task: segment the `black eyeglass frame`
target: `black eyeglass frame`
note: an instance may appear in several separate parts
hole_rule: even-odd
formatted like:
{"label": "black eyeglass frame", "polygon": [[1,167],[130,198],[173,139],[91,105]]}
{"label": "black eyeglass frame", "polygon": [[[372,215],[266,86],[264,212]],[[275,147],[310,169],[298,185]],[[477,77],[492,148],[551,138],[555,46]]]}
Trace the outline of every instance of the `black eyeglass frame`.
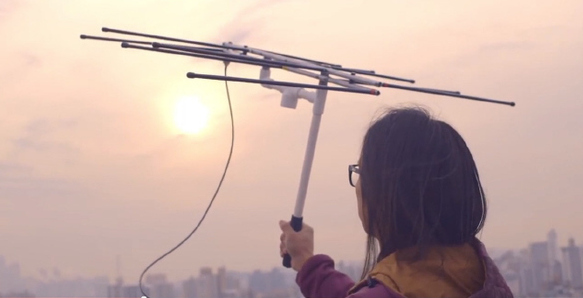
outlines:
{"label": "black eyeglass frame", "polygon": [[352,164],[348,166],[348,174],[349,182],[352,187],[355,187],[357,181],[353,181],[353,173],[360,174],[359,164]]}

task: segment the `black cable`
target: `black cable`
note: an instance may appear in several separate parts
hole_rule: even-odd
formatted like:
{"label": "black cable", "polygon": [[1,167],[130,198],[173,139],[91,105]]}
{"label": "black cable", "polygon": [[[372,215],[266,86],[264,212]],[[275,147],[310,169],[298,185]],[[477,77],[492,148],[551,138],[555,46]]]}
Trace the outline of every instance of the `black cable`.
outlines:
{"label": "black cable", "polygon": [[[234,144],[234,126],[233,111],[229,92],[228,83],[229,82],[225,81],[225,85],[229,108],[230,113],[231,125],[231,143],[229,155],[222,176],[215,192],[211,200],[202,217],[192,232],[183,240],[177,245],[169,251],[157,259],[144,269],[140,277],[139,284],[140,290],[144,298],[148,298],[148,296],[146,295],[142,286],[142,281],[143,277],[149,269],[159,261],[174,251],[178,248],[190,238],[198,229],[201,224],[205,218],[213,203],[221,187],[231,160]],[[230,62],[225,62],[224,74],[227,76],[227,67]]]}

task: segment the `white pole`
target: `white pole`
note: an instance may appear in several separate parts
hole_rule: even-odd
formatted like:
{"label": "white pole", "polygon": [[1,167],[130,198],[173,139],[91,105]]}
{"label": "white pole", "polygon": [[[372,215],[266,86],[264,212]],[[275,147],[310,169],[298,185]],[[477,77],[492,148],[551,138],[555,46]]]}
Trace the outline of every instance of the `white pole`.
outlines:
{"label": "white pole", "polygon": [[[312,167],[321,120],[322,115],[324,111],[327,94],[327,90],[318,89],[313,104],[313,112],[303,165],[294,211],[291,220],[290,224],[295,231],[300,231],[302,227],[303,217],[303,211]],[[284,267],[291,268],[291,256],[287,254],[284,255],[282,263]],[[328,82],[325,78],[319,81],[319,85],[326,86]],[[328,74],[324,71],[323,71],[323,76]]]}
{"label": "white pole", "polygon": [[[300,181],[294,212],[294,217],[302,218],[303,214],[303,210],[313,162],[314,158],[316,145],[322,116],[324,111],[327,94],[327,90],[318,89],[316,93],[316,99],[313,108],[313,113],[304,160]],[[327,80],[321,80],[319,84],[322,85],[327,85]]]}

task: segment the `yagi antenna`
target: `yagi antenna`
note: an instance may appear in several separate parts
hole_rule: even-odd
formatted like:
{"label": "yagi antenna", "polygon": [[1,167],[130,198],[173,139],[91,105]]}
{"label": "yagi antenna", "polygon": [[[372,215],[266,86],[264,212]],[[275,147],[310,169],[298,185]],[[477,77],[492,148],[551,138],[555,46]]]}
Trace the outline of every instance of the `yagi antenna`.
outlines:
{"label": "yagi antenna", "polygon": [[[295,231],[301,230],[302,226],[304,204],[321,120],[328,91],[359,93],[378,96],[380,92],[374,88],[390,88],[472,100],[514,106],[515,102],[510,102],[465,95],[457,91],[449,91],[430,88],[413,87],[387,83],[376,79],[385,79],[411,83],[415,83],[414,80],[381,74],[377,74],[375,71],[344,67],[338,64],[326,62],[239,45],[228,42],[217,44],[121,30],[103,27],[102,32],[154,39],[158,41],[134,40],[85,35],[80,35],[81,39],[86,39],[113,42],[120,42],[123,48],[206,59],[260,66],[260,72],[259,79],[203,74],[188,72],[185,77],[192,79],[199,79],[216,80],[259,84],[266,88],[277,90],[282,93],[281,106],[295,109],[299,99],[304,98],[313,104],[313,112],[303,166],[293,214],[291,220],[291,225]],[[270,76],[270,68],[281,69],[294,73],[316,79],[318,84],[307,84],[292,82],[274,81]],[[285,255],[282,262],[285,267],[291,267],[291,259],[290,255]],[[309,91],[305,89],[312,89],[316,91]],[[328,86],[333,84],[338,86]]]}
{"label": "yagi antenna", "polygon": [[[280,82],[271,80],[270,86],[276,85],[288,87],[294,87],[312,89],[321,89],[344,92],[363,93],[380,96],[380,92],[370,91],[363,92],[363,85],[385,88],[391,88],[466,99],[515,106],[514,102],[502,101],[472,96],[464,95],[457,91],[451,91],[428,88],[413,87],[386,83],[368,78],[372,77],[414,83],[414,80],[381,74],[377,74],[374,70],[366,70],[351,68],[345,68],[338,64],[303,58],[295,56],[238,45],[228,42],[217,44],[135,32],[103,27],[102,32],[142,37],[167,41],[177,42],[183,44],[170,44],[161,42],[100,37],[101,36],[81,35],[81,39],[90,39],[104,41],[121,42],[124,48],[187,56],[199,58],[254,65],[271,68],[277,68],[318,79],[322,76],[327,77],[328,82],[345,87],[344,88],[332,87],[320,84],[316,85],[301,84],[290,82]],[[201,74],[194,75],[190,72],[188,78],[197,78],[261,84],[265,86],[266,77],[259,80],[231,77],[224,77]],[[337,76],[346,80],[337,80],[331,76]],[[200,47],[189,46],[184,44],[196,45]],[[320,72],[318,75],[312,71]]]}

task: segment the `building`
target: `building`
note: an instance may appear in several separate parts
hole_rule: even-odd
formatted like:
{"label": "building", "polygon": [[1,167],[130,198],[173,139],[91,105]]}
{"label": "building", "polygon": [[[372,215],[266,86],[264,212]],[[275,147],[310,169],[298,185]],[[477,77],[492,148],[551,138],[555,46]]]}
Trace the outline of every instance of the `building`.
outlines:
{"label": "building", "polygon": [[36,297],[35,295],[27,291],[22,291],[24,292],[10,292],[5,294],[5,296],[2,296],[4,295],[0,293],[0,297],[9,297],[28,298],[32,298]]}
{"label": "building", "polygon": [[570,238],[568,242],[568,246],[561,249],[563,256],[563,270],[564,278],[568,285],[575,289],[583,289],[583,267],[581,255],[581,249],[575,245],[575,242],[573,238]]}
{"label": "building", "polygon": [[225,292],[226,294],[227,286],[227,281],[226,268],[221,266],[218,270],[217,275],[217,291],[219,295],[216,297],[223,298]]}
{"label": "building", "polygon": [[158,284],[152,287],[151,294],[152,297],[161,298],[176,298],[175,289],[173,284],[171,283],[165,283],[161,284]]}
{"label": "building", "polygon": [[163,284],[167,282],[167,277],[165,274],[161,273],[157,273],[153,274],[148,274],[145,279],[145,283],[148,284],[154,285],[155,284]]}
{"label": "building", "polygon": [[186,298],[190,298],[197,297],[197,281],[194,277],[190,277],[192,278],[183,281],[182,285],[183,289],[183,297]]}
{"label": "building", "polygon": [[120,276],[116,279],[116,283],[113,285],[108,286],[107,290],[108,292],[108,298],[123,297],[124,297],[122,293],[123,291],[123,280]]}
{"label": "building", "polygon": [[118,297],[129,298],[138,298],[142,297],[142,295],[140,289],[138,285],[135,285],[131,286],[124,286],[122,289],[122,296],[118,296]]}
{"label": "building", "polygon": [[361,278],[362,268],[353,264],[348,263],[343,261],[340,261],[337,266],[337,270],[349,276],[352,280],[356,282],[360,280]]}
{"label": "building", "polygon": [[208,267],[200,268],[200,275],[197,280],[196,289],[196,293],[197,293],[196,297],[219,297],[218,286],[217,280],[213,274],[212,269]]}
{"label": "building", "polygon": [[537,294],[537,290],[534,281],[534,276],[532,268],[529,266],[525,266],[520,269],[519,274],[519,295],[522,297],[530,297]]}
{"label": "building", "polygon": [[563,284],[562,275],[562,265],[559,259],[559,251],[557,245],[557,232],[553,229],[547,234],[547,238],[549,257],[549,281],[551,285],[555,286]]}
{"label": "building", "polygon": [[556,261],[558,261],[557,246],[557,234],[555,230],[553,228],[547,235],[548,250],[549,256],[549,264],[553,264]]}
{"label": "building", "polygon": [[549,273],[552,267],[549,264],[549,251],[547,242],[534,242],[536,243],[531,243],[529,247],[530,265],[532,269],[534,285],[537,293],[543,292],[547,290],[550,286],[550,277]]}
{"label": "building", "polygon": [[221,297],[224,298],[244,298],[241,292],[237,290],[233,289],[228,289],[221,293]]}
{"label": "building", "polygon": [[176,298],[176,295],[174,285],[167,280],[167,276],[164,274],[152,274],[146,276],[146,284],[148,284],[151,292],[146,294],[148,294],[153,297],[162,298]]}
{"label": "building", "polygon": [[227,274],[226,279],[226,290],[235,290],[240,291],[242,287],[241,286],[241,281],[235,276],[233,276],[229,274]]}
{"label": "building", "polygon": [[9,291],[12,292],[24,292],[26,287],[25,282],[21,275],[20,265],[17,262],[9,264],[5,258],[0,255],[0,291],[5,293]]}
{"label": "building", "polygon": [[[142,294],[139,285],[132,285],[124,286],[122,277],[118,277],[115,284],[107,287],[107,297],[112,298],[138,298],[142,297]],[[149,295],[149,288],[145,287],[144,290]]]}

